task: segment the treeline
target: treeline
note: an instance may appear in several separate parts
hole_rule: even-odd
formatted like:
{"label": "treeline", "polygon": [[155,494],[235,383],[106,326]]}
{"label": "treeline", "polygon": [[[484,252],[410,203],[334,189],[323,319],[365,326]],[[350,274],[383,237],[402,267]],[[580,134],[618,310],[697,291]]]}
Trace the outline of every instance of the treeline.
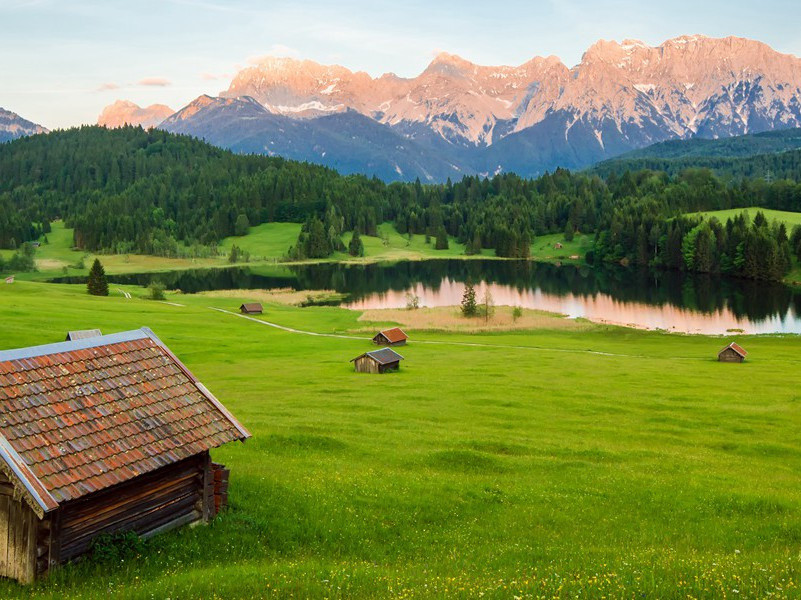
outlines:
{"label": "treeline", "polygon": [[723,180],[739,180],[749,178],[761,178],[769,181],[786,179],[801,180],[801,150],[791,150],[787,151],[743,157],[717,156],[691,156],[671,158],[657,157],[643,157],[616,159],[605,161],[594,167],[592,172],[604,178],[613,173],[620,175],[627,171],[635,172],[643,170],[662,171],[673,177],[687,169],[708,169]]}
{"label": "treeline", "polygon": [[722,225],[717,219],[685,218],[666,219],[642,212],[622,217],[613,218],[608,229],[598,232],[593,249],[587,257],[589,263],[616,263],[663,268],[699,273],[723,274],[751,279],[780,281],[791,269],[793,256],[801,257],[801,227],[794,228],[791,240],[784,224],[769,222],[760,211],[751,222],[743,212]]}
{"label": "treeline", "polygon": [[[699,261],[678,260],[672,253],[677,239],[683,240],[700,224],[679,218],[682,213],[753,206],[801,212],[801,186],[795,178],[772,181],[746,178],[733,183],[714,175],[709,169],[686,169],[675,175],[652,170],[607,174],[573,173],[560,169],[532,180],[505,173],[492,178],[468,177],[444,184],[388,183],[362,176],[342,176],[327,168],[270,157],[236,155],[189,137],[131,127],[113,130],[97,127],[84,127],[15,141],[0,146],[0,246],[9,247],[40,235],[52,219],[61,218],[75,231],[75,246],[85,250],[123,253],[134,252],[170,256],[209,254],[223,237],[245,233],[249,226],[275,221],[305,222],[292,254],[297,257],[319,258],[344,249],[342,232],[357,231],[363,235],[376,235],[381,222],[391,221],[401,234],[422,234],[436,239],[436,247],[446,247],[448,234],[464,244],[470,254],[493,248],[498,256],[527,257],[533,239],[546,233],[595,234],[597,241],[591,260],[699,270],[708,268],[704,254]],[[783,238],[772,228],[733,225],[709,225],[712,234],[695,233],[693,239],[704,247],[713,235],[716,250],[709,269],[750,277],[775,278],[776,268],[743,268],[735,247],[751,248],[748,235],[768,236],[784,257]]]}

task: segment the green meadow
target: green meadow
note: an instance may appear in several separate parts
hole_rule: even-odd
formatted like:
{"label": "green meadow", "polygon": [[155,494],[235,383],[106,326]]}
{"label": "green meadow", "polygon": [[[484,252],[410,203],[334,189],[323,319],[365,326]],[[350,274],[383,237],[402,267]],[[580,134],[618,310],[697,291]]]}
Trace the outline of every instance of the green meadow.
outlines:
{"label": "green meadow", "polygon": [[[180,529],[151,539],[118,561],[92,558],[65,567],[27,589],[10,582],[0,582],[1,598],[379,598],[798,598],[801,573],[801,393],[799,389],[801,342],[797,336],[737,337],[750,353],[743,365],[717,363],[715,354],[730,338],[671,335],[584,323],[569,328],[556,316],[537,329],[494,333],[415,331],[413,327],[400,372],[379,377],[354,373],[349,359],[370,348],[359,313],[338,308],[267,304],[262,318],[247,319],[211,308],[233,311],[246,298],[168,294],[169,304],[142,299],[144,289],[130,287],[133,299],[88,297],[84,287],[20,281],[0,287],[0,349],[60,341],[69,329],[100,327],[105,334],[148,325],[252,432],[252,440],[215,450],[213,457],[231,468],[230,509],[207,526]],[[313,336],[276,329],[262,320],[301,330],[346,337]]]}
{"label": "green meadow", "polygon": [[705,218],[716,218],[723,224],[729,219],[733,218],[742,213],[746,213],[752,219],[756,216],[757,212],[762,212],[769,222],[777,221],[786,225],[789,232],[795,225],[801,225],[801,213],[768,209],[757,207],[742,208],[694,213],[689,213],[688,216],[702,216]]}

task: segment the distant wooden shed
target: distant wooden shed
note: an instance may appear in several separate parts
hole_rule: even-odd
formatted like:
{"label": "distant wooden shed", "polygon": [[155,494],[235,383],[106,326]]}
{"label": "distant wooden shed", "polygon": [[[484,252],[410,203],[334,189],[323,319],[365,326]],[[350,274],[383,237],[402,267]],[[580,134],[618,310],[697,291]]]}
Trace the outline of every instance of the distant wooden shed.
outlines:
{"label": "distant wooden shed", "polygon": [[375,335],[372,341],[377,345],[390,346],[396,346],[405,345],[409,337],[399,328],[392,328],[381,331]]}
{"label": "distant wooden shed", "polygon": [[77,330],[68,332],[67,336],[65,341],[74,341],[92,338],[102,336],[101,330],[97,329],[91,329],[87,330]]}
{"label": "distant wooden shed", "polygon": [[351,360],[354,363],[355,371],[367,373],[381,374],[386,372],[399,370],[399,364],[403,357],[392,349],[388,348],[381,348],[383,349],[367,352]]}
{"label": "distant wooden shed", "polygon": [[245,303],[240,306],[240,312],[243,314],[263,314],[263,308],[261,303]]}
{"label": "distant wooden shed", "polygon": [[148,328],[86,339],[0,352],[0,575],[28,583],[58,565],[85,554],[98,534],[132,531],[145,538],[184,524],[209,520],[224,505],[227,492],[227,471],[210,460],[209,450],[235,440],[243,441],[251,435]]}
{"label": "distant wooden shed", "polygon": [[742,363],[745,359],[748,353],[743,348],[735,343],[733,342],[722,349],[718,354],[718,360],[721,362],[729,362]]}
{"label": "distant wooden shed", "polygon": [[14,276],[9,276],[5,278],[5,283],[8,284],[13,284],[15,280]]}

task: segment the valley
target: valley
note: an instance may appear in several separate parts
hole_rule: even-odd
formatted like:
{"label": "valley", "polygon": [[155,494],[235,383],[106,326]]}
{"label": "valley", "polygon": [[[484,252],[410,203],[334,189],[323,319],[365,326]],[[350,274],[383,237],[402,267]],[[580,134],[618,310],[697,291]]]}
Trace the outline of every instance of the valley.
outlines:
{"label": "valley", "polygon": [[[113,566],[98,559],[67,566],[30,588],[40,598],[159,597],[383,596],[396,597],[556,596],[619,596],[632,590],[662,598],[713,597],[746,587],[755,596],[794,597],[800,571],[794,543],[801,523],[801,498],[796,485],[799,455],[796,381],[786,375],[797,368],[798,336],[737,336],[750,353],[746,365],[719,364],[714,358],[725,339],[653,333],[586,323],[565,330],[561,319],[541,317],[527,329],[510,332],[461,333],[407,328],[411,338],[400,373],[377,378],[354,373],[348,359],[370,347],[368,331],[385,323],[361,319],[360,312],[334,307],[299,307],[265,301],[265,314],[254,321],[210,310],[210,306],[232,312],[251,296],[167,295],[168,304],[143,299],[141,288],[127,287],[134,298],[86,296],[83,286],[20,282],[2,287],[4,348],[58,341],[67,329],[98,327],[105,333],[150,325],[254,433],[254,439],[213,453],[233,470],[231,507],[211,525],[157,536]],[[323,337],[295,334],[259,324],[259,319],[302,330],[347,336]],[[0,595],[15,596],[20,589],[3,581]]]}
{"label": "valley", "polygon": [[0,238],[0,598],[91,600],[330,598],[554,600],[795,600],[801,597],[801,392],[801,63],[791,7],[765,0],[757,7],[735,3],[619,5],[612,3],[320,3],[221,2],[99,3],[14,2],[0,7],[6,70],[0,94]]}

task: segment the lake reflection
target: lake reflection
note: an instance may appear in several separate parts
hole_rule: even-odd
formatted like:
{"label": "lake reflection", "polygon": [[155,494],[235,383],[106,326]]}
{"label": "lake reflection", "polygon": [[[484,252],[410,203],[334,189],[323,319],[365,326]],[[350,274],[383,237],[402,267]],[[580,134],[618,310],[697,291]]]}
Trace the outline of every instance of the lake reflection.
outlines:
{"label": "lake reflection", "polygon": [[[740,329],[748,333],[801,333],[801,295],[785,285],[708,276],[689,276],[676,272],[639,271],[632,269],[600,269],[571,265],[560,266],[527,261],[459,260],[454,259],[362,265],[330,263],[290,266],[282,265],[209,269],[109,276],[111,283],[147,285],[157,279],[169,289],[191,293],[220,289],[259,289],[290,287],[299,290],[333,290],[347,295],[346,306],[359,309],[405,307],[409,291],[418,295],[423,306],[459,305],[467,279],[476,282],[479,297],[488,285],[496,304],[539,309],[602,322],[690,333],[725,334],[727,330]],[[54,280],[67,283],[85,283],[85,278],[68,277]]]}
{"label": "lake reflection", "polygon": [[[479,301],[488,287],[495,305],[518,306],[563,314],[571,318],[585,318],[596,322],[688,333],[722,334],[735,329],[741,329],[747,333],[801,333],[801,324],[792,306],[786,312],[755,320],[736,315],[728,306],[709,312],[702,312],[670,304],[653,305],[640,302],[618,300],[607,294],[599,293],[580,295],[569,293],[558,295],[537,288],[521,290],[511,286],[482,282],[475,286]],[[433,307],[458,305],[461,301],[465,287],[462,281],[444,280],[434,290],[420,283],[406,290],[377,293],[346,304],[348,308],[359,309],[401,308],[406,307],[409,293],[418,295],[421,306]]]}

